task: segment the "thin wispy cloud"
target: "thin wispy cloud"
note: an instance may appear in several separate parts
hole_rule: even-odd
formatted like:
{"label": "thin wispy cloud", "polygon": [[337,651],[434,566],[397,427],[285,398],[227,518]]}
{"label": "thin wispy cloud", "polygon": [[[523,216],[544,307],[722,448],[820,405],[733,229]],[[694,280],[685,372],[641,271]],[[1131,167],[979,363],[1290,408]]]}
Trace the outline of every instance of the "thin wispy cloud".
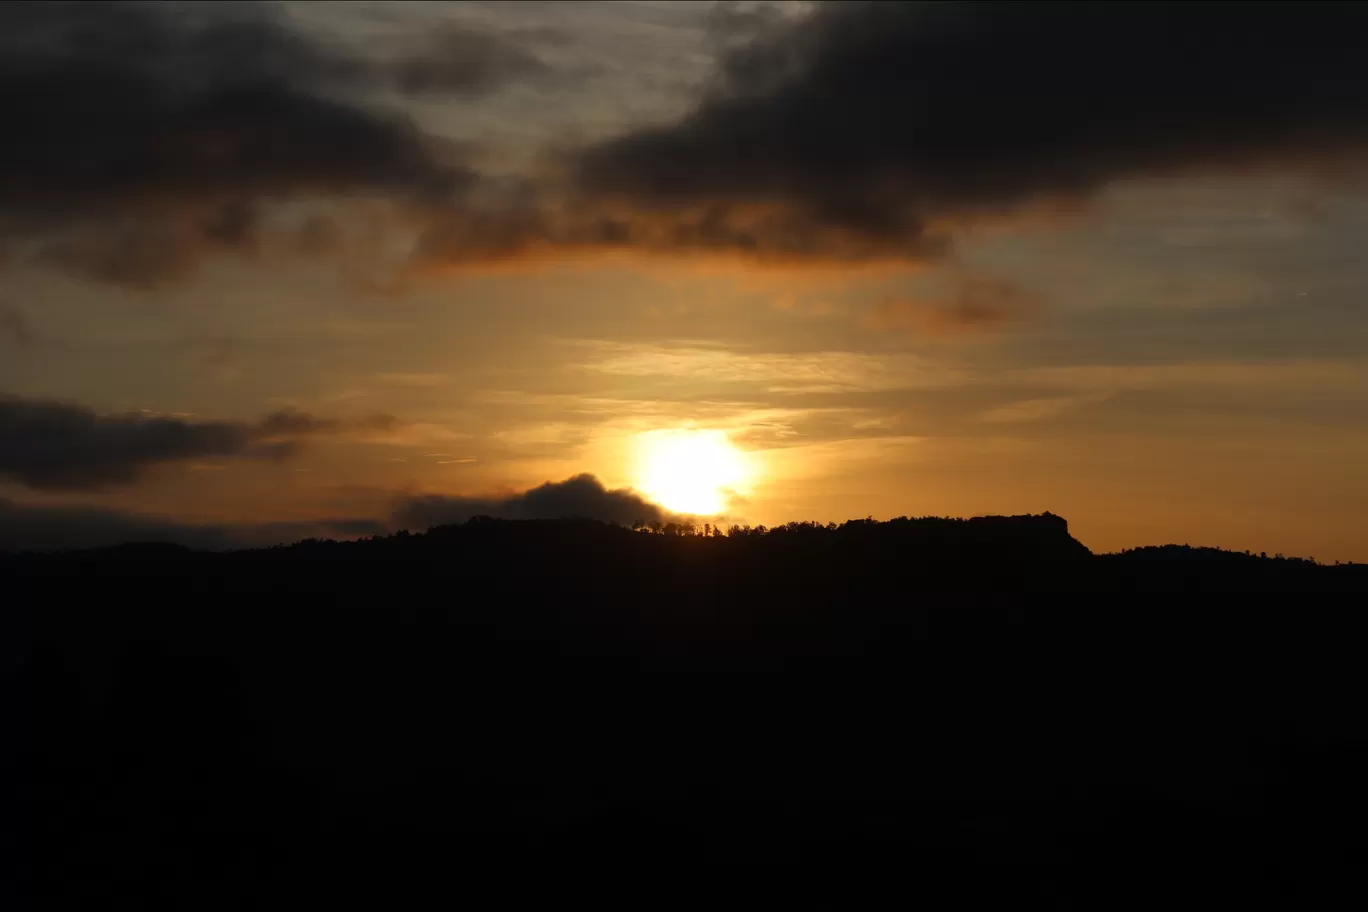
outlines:
{"label": "thin wispy cloud", "polygon": [[1101,394],[1067,397],[1047,397],[1014,401],[987,409],[977,417],[980,421],[1000,424],[1034,422],[1049,419],[1106,400],[1109,395]]}
{"label": "thin wispy cloud", "polygon": [[582,369],[626,377],[675,379],[701,383],[741,384],[770,393],[844,392],[926,388],[954,385],[962,381],[962,375],[954,369],[909,354],[883,355],[843,351],[825,351],[792,353],[748,351],[716,347],[637,345],[583,340],[576,345],[594,352],[594,356],[580,363]]}

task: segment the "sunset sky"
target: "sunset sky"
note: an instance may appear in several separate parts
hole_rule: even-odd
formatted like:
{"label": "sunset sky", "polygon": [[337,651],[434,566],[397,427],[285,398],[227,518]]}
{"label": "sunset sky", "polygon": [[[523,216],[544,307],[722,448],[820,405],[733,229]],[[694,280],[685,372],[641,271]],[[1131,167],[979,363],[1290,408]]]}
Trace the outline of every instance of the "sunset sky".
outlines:
{"label": "sunset sky", "polygon": [[666,516],[642,499],[740,522],[1055,512],[1094,551],[1171,542],[1368,561],[1368,15],[1363,6],[697,3],[307,3],[265,4],[3,4],[0,13],[0,549],[163,538],[216,547],[419,528],[472,515]]}

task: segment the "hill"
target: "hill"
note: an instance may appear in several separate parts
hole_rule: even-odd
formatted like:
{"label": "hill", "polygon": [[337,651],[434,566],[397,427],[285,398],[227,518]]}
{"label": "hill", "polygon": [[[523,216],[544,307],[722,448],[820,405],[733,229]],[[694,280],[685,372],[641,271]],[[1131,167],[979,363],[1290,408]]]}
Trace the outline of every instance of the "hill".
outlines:
{"label": "hill", "polygon": [[1353,845],[1364,812],[1368,730],[1356,696],[1364,691],[1362,599],[1368,570],[1173,546],[1094,556],[1050,516],[801,524],[720,536],[632,530],[590,522],[472,522],[409,535],[221,554],[151,545],[0,559],[9,729],[32,732],[9,762],[17,846],[33,849],[24,889],[62,906],[114,900],[232,908],[343,899],[394,904],[548,896],[663,904],[691,894],[854,903],[884,898],[959,908],[1012,900],[1066,908],[1149,906],[1177,893],[1235,902],[1328,900],[1354,885]]}

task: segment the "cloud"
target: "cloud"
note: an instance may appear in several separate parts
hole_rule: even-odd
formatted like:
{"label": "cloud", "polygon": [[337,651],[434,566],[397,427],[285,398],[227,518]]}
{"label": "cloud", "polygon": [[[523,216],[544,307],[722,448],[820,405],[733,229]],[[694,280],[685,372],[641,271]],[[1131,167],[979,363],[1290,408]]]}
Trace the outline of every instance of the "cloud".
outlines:
{"label": "cloud", "polygon": [[339,419],[319,418],[308,413],[293,409],[285,409],[270,414],[256,426],[257,432],[264,437],[300,436],[311,434],[351,431],[366,434],[396,430],[402,428],[402,423],[392,415],[377,414],[358,419]]}
{"label": "cloud", "polygon": [[390,530],[383,523],[368,519],[348,519],[250,524],[198,524],[98,507],[26,504],[0,498],[0,551],[39,551],[102,547],[127,543],[170,543],[203,550],[220,550],[267,546],[315,537],[343,538],[386,533]]}
{"label": "cloud", "polygon": [[15,348],[23,350],[31,346],[33,337],[28,320],[24,313],[13,307],[0,304],[0,337]]}
{"label": "cloud", "polygon": [[752,263],[788,266],[832,261],[853,262],[906,258],[922,260],[943,258],[951,247],[948,236],[905,235],[894,250],[882,240],[842,226],[794,217],[786,204],[757,202],[679,201],[679,205],[661,206],[644,195],[602,193],[587,184],[577,188],[529,183],[521,192],[496,198],[488,203],[438,212],[427,222],[411,259],[416,271],[465,270],[513,262],[624,252],[662,256],[743,257]]}
{"label": "cloud", "polygon": [[467,25],[449,24],[430,35],[421,43],[390,64],[390,71],[397,87],[408,94],[451,93],[464,95],[489,93],[513,83],[547,79],[552,73],[551,67],[521,43],[504,34]]}
{"label": "cloud", "polygon": [[506,519],[554,519],[574,517],[591,519],[631,526],[634,522],[672,521],[680,518],[629,489],[608,490],[593,474],[582,474],[560,482],[549,482],[523,492],[487,497],[425,495],[406,497],[396,506],[392,520],[401,528],[424,529],[439,525],[462,522],[476,516],[488,516]]}
{"label": "cloud", "polygon": [[940,301],[899,298],[888,298],[878,304],[863,320],[867,327],[880,330],[903,330],[926,335],[950,335],[979,332],[998,328],[1032,311],[1038,303],[1035,297],[1013,284],[999,280],[977,277],[964,280],[949,299]]}
{"label": "cloud", "polygon": [[104,415],[74,404],[0,396],[0,478],[8,478],[38,490],[83,490],[132,483],[152,466],[219,456],[259,459],[282,459],[294,453],[302,436],[351,430],[367,431],[394,425],[395,419],[383,415],[351,422],[320,418],[292,410],[276,412],[257,423],[218,421],[193,421],[182,418],[139,413]]}
{"label": "cloud", "polygon": [[383,384],[400,387],[415,388],[438,388],[449,386],[452,380],[449,374],[437,372],[383,372],[376,375],[376,380]]}
{"label": "cloud", "polygon": [[[1076,204],[1112,181],[1200,169],[1331,168],[1357,162],[1368,141],[1368,11],[1359,5],[1267,4],[1232,11],[1217,4],[828,4],[807,15],[736,4],[716,8],[709,19],[721,60],[712,89],[684,118],[579,148],[543,150],[535,173],[494,178],[471,169],[467,152],[422,132],[410,119],[372,106],[392,92],[478,94],[550,76],[533,37],[453,24],[387,58],[359,56],[298,32],[270,5],[196,7],[149,4],[0,4],[0,242],[65,272],[142,287],[185,275],[209,252],[256,250],[277,202],[350,199],[392,203],[395,229],[419,235],[407,267],[415,273],[608,252],[742,257],[753,263],[804,264],[935,260],[947,256],[961,227],[1040,205]],[[939,332],[993,321],[996,313],[958,304],[947,309],[889,304],[878,320]],[[338,244],[328,214],[312,213],[297,229],[297,248]]]}
{"label": "cloud", "polygon": [[779,5],[772,3],[743,3],[736,0],[719,0],[708,9],[705,20],[705,26],[708,37],[724,49],[730,49],[749,42],[779,26],[785,20],[786,10]]}
{"label": "cloud", "polygon": [[309,538],[349,538],[390,533],[396,527],[416,530],[463,521],[479,515],[510,519],[586,518],[621,524],[686,521],[690,518],[669,512],[628,489],[608,490],[592,475],[584,474],[556,483],[550,482],[526,491],[486,497],[429,495],[404,497],[395,506],[391,522],[361,517],[330,518],[313,521],[255,523],[196,523],[102,507],[22,503],[0,497],[0,552],[101,547],[124,543],[164,542],[208,551],[262,547]]}
{"label": "cloud", "polygon": [[1368,387],[1368,366],[1356,360],[1341,361],[1284,359],[1246,362],[1190,362],[1147,364],[1084,364],[1025,368],[1008,371],[1004,376],[1016,388],[1036,387],[1067,391],[1082,391],[1099,394],[1132,391],[1250,390],[1323,393],[1328,390],[1354,390]]}
{"label": "cloud", "polygon": [[145,286],[185,273],[205,251],[250,248],[263,202],[373,191],[432,204],[452,203],[476,178],[405,118],[379,113],[338,99],[345,89],[368,83],[368,67],[301,38],[265,5],[199,8],[152,4],[75,2],[4,4],[0,9],[0,119],[7,140],[0,147],[0,239],[49,265],[99,280]]}
{"label": "cloud", "polygon": [[[576,366],[584,370],[638,379],[653,378],[682,383],[694,390],[700,383],[743,386],[749,392],[758,388],[771,393],[836,393],[935,388],[963,383],[962,372],[911,354],[875,354],[849,351],[767,352],[698,344],[654,345],[596,340],[572,340],[572,344],[590,356]],[[610,401],[608,409],[621,412],[622,404]]]}
{"label": "cloud", "polygon": [[1011,4],[844,3],[827,5],[789,27],[773,30],[723,56],[718,87],[678,123],[633,132],[582,151],[571,165],[582,201],[591,200],[603,243],[726,249],[761,258],[925,258],[947,250],[950,226],[967,219],[999,216],[1030,204],[1082,199],[1112,181],[1202,168],[1321,167],[1363,152],[1368,136],[1368,10],[1358,5],[1268,4],[1238,9],[1215,4]]}
{"label": "cloud", "polygon": [[978,420],[989,423],[1022,423],[1046,420],[1086,406],[1105,401],[1109,396],[1104,393],[1092,395],[1045,397],[1011,402],[988,409],[980,415]]}

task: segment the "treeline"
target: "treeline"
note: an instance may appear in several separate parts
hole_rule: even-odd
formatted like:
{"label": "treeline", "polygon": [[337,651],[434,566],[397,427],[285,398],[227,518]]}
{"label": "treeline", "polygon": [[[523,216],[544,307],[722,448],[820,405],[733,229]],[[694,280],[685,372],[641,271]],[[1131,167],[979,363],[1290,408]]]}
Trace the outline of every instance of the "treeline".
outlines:
{"label": "treeline", "polygon": [[[1151,546],[1096,556],[1071,536],[1064,518],[1049,514],[1010,517],[861,519],[840,523],[793,522],[775,527],[676,523],[638,524],[632,528],[580,519],[511,521],[479,517],[460,524],[349,541],[311,539],[261,550],[210,554],[169,545],[141,544],[78,552],[0,556],[0,569],[20,581],[44,578],[62,587],[95,574],[157,576],[204,574],[230,588],[248,588],[259,575],[263,585],[325,591],[335,583],[343,599],[370,574],[403,574],[410,584],[423,584],[432,574],[463,573],[469,585],[504,585],[531,596],[539,583],[568,595],[591,586],[602,600],[617,595],[669,601],[689,591],[713,587],[718,598],[728,599],[727,586],[745,588],[748,599],[812,601],[903,589],[970,594],[1211,592],[1279,593],[1368,591],[1368,564],[1322,565],[1313,559],[1174,545]],[[769,586],[771,598],[750,589]],[[675,583],[658,592],[665,579]]]}

